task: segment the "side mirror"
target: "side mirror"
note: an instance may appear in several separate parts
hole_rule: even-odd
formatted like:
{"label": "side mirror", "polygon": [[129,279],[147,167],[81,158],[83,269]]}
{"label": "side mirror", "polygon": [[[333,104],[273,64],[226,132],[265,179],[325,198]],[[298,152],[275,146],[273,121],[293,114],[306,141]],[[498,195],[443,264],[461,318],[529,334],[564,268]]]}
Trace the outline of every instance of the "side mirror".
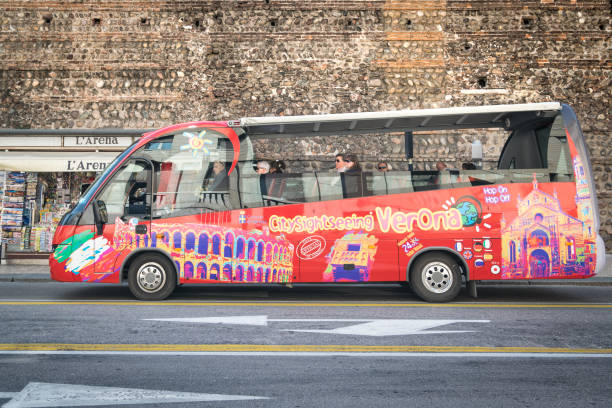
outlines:
{"label": "side mirror", "polygon": [[106,207],[104,201],[100,200],[95,200],[93,203],[95,222],[96,224],[97,234],[102,236],[104,224],[108,223],[108,216]]}

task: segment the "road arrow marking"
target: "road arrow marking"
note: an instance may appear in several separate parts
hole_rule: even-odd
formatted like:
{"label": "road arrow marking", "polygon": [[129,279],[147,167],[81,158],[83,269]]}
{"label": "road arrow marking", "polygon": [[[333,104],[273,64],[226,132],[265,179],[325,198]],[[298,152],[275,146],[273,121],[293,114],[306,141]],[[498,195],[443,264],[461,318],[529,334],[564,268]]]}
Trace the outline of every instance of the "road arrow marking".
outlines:
{"label": "road arrow marking", "polygon": [[229,316],[211,317],[189,318],[172,318],[150,319],[144,319],[142,320],[155,321],[179,322],[188,323],[205,323],[220,324],[243,325],[268,326],[268,322],[368,322],[376,319],[268,319],[267,315],[254,315],[252,316]]}
{"label": "road arrow marking", "polygon": [[196,402],[269,399],[267,397],[180,392],[111,387],[77,385],[31,382],[20,392],[13,396],[12,400],[1,406],[5,408],[33,408],[110,405],[146,404],[158,404]]}
{"label": "road arrow marking", "polygon": [[319,333],[326,334],[338,334],[351,335],[370,336],[377,337],[399,335],[430,334],[455,333],[467,333],[473,331],[441,330],[427,330],[432,328],[450,324],[463,322],[478,323],[487,323],[491,321],[487,320],[376,320],[366,323],[347,326],[334,329],[324,330],[307,330],[302,329],[298,330],[292,329],[282,331]]}
{"label": "road arrow marking", "polygon": [[153,319],[144,319],[142,320],[157,321],[177,322],[188,323],[200,323],[223,324],[244,325],[267,326],[267,315],[256,315],[254,316],[231,316],[211,317],[189,318],[175,318]]}
{"label": "road arrow marking", "polygon": [[232,316],[188,318],[144,319],[142,320],[194,323],[233,324],[244,325],[267,326],[269,322],[360,322],[360,324],[346,326],[334,329],[317,330],[299,329],[283,329],[283,331],[354,335],[381,337],[379,336],[426,334],[457,333],[472,332],[470,331],[428,330],[437,327],[455,323],[489,323],[489,320],[446,320],[416,319],[270,319],[265,315],[256,315],[252,316]]}

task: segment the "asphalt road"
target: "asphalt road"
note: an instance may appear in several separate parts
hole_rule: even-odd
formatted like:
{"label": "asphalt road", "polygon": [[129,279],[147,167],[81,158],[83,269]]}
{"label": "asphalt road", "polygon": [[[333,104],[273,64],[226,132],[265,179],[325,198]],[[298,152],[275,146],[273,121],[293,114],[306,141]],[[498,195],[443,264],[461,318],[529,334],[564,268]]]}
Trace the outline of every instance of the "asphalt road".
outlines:
{"label": "asphalt road", "polygon": [[165,302],[139,302],[132,299],[126,286],[53,283],[49,282],[0,282],[0,403],[9,408],[31,406],[128,406],[319,407],[396,407],[448,406],[471,407],[545,407],[612,406],[612,389],[609,385],[612,372],[612,286],[480,286],[478,299],[470,299],[465,292],[455,302],[438,306],[421,302],[406,288],[394,285],[344,287],[317,285],[294,287],[181,287]]}

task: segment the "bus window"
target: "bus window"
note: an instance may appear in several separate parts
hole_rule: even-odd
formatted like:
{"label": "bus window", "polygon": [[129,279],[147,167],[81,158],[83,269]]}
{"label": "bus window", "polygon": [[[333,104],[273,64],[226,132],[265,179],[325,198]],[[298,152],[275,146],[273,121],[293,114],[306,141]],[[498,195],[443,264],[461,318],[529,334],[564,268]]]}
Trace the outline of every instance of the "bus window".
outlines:
{"label": "bus window", "polygon": [[[460,170],[462,171],[452,172],[457,174],[452,183],[452,187],[467,187],[512,182],[512,174],[516,173],[518,175],[522,175],[522,170],[510,170],[506,171],[492,170]],[[528,182],[530,182],[533,178],[533,171],[531,171],[531,177]],[[452,174],[450,178],[453,178]]]}
{"label": "bus window", "polygon": [[[189,128],[176,134],[157,139],[147,144],[135,155],[142,154],[154,162],[154,183],[156,190],[153,208],[153,218],[160,218],[199,214],[200,212],[223,211],[238,207],[237,198],[231,196],[229,186],[233,177],[226,175],[233,158],[232,148],[227,148],[226,137],[212,129]],[[221,182],[220,177],[226,177],[225,183]]]}
{"label": "bus window", "polygon": [[388,193],[387,180],[385,175],[390,173],[373,173],[369,172],[364,174],[366,183],[366,187],[367,195],[384,195]]}
{"label": "bus window", "polygon": [[321,201],[342,199],[342,186],[340,176],[340,174],[335,172],[334,173],[326,172],[316,172],[316,178],[318,182],[318,192]]}
{"label": "bus window", "polygon": [[136,160],[131,160],[120,168],[113,178],[96,199],[104,201],[107,211],[108,219],[112,221],[116,218],[126,219],[126,217],[148,217],[150,210],[150,190],[149,192],[150,166],[146,161]]}
{"label": "bus window", "polygon": [[410,192],[414,191],[412,184],[412,176],[411,172],[407,171],[392,171],[385,173],[385,179],[388,190],[388,194],[396,194]]}
{"label": "bus window", "polygon": [[[300,203],[308,201],[318,201],[318,196],[315,195],[316,189],[316,180],[313,173],[305,173],[301,174],[281,174],[275,175],[269,178],[269,181],[275,180],[274,181],[283,185],[282,190],[282,196],[277,196],[265,195],[264,205],[278,205]],[[271,184],[267,184],[269,187]]]}
{"label": "bus window", "polygon": [[239,179],[239,184],[240,198],[243,208],[254,208],[263,206],[262,191],[260,181],[260,175],[255,173],[251,168],[250,173],[248,167],[251,166],[251,162],[247,164],[240,164],[241,175]]}
{"label": "bus window", "polygon": [[[307,202],[315,202],[321,200],[321,195],[319,191],[319,185],[315,173],[301,173],[291,174],[284,173],[280,174],[266,174],[262,175],[254,174],[242,175],[239,180],[240,196],[243,208],[251,208],[265,206],[274,206]],[[323,199],[334,199],[332,197]]]}
{"label": "bus window", "polygon": [[548,138],[547,143],[547,153],[546,157],[548,170],[550,174],[551,181],[574,181],[574,173],[566,134],[561,115],[559,115],[549,128],[544,128],[548,131],[547,134]]}

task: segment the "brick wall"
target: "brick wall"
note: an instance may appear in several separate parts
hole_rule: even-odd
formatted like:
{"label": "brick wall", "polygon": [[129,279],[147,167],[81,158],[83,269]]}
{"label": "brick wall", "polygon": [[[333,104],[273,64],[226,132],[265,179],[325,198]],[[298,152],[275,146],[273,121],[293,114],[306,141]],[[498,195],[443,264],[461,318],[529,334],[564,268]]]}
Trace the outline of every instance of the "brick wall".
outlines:
{"label": "brick wall", "polygon": [[[243,116],[307,114],[412,108],[553,101],[569,102],[579,114],[589,144],[598,187],[603,234],[612,250],[612,186],[610,153],[611,61],[610,54],[611,6],[609,1],[544,0],[540,1],[449,0],[413,1],[310,1],[261,0],[229,1],[118,1],[92,0],[44,1],[0,0],[0,128],[152,128],[195,119],[231,119]],[[270,158],[288,158],[299,168],[331,168],[331,157],[336,150],[354,150],[369,167],[377,158],[369,153],[375,149],[399,167],[405,165],[402,141],[398,134],[371,138],[328,138],[282,144],[264,141],[254,147]],[[421,168],[429,167],[437,154],[447,155],[449,162],[458,162],[468,152],[451,146],[467,146],[470,138],[459,134],[443,138],[427,134],[416,148]]]}

